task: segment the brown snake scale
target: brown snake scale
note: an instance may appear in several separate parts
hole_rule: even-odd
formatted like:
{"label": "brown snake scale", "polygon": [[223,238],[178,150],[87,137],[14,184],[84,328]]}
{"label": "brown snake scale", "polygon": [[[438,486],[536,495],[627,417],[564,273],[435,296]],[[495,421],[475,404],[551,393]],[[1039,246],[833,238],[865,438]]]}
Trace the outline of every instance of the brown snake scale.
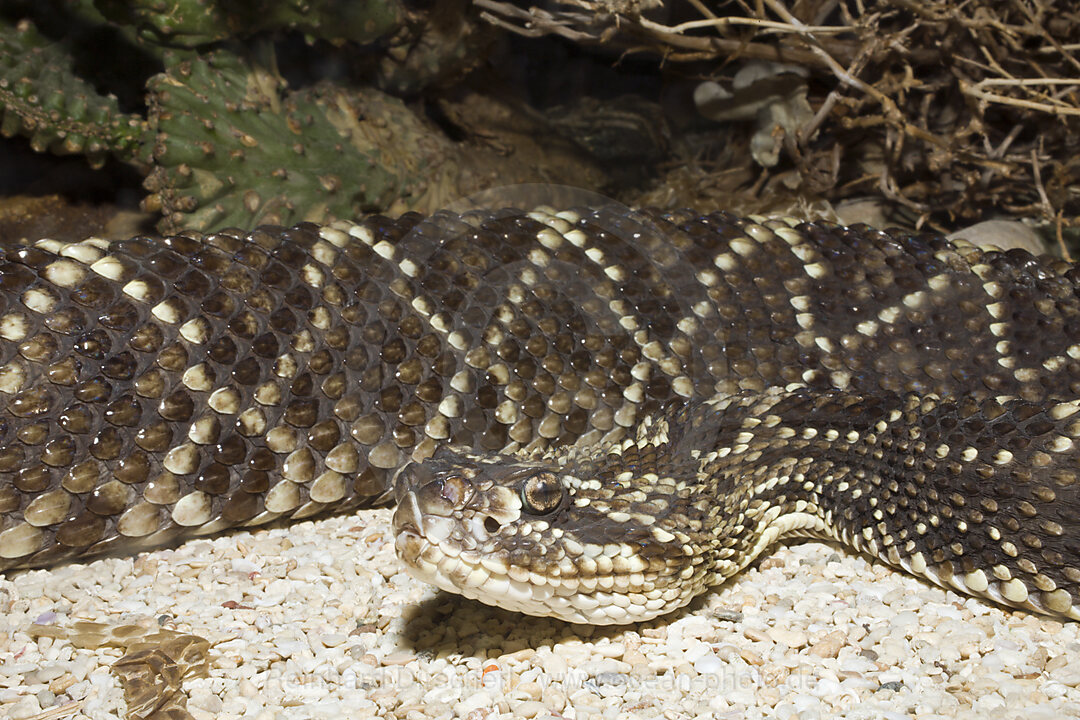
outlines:
{"label": "brown snake scale", "polygon": [[444,588],[524,612],[595,623],[639,621],[671,610],[744,567],[777,539],[799,534],[832,537],[941,584],[1005,604],[1066,617],[1080,617],[1080,412],[1080,270],[1062,261],[954,245],[936,236],[711,214],[542,209],[419,216],[181,237],[63,243],[47,240],[0,250],[0,570],[164,545],[186,537],[397,500],[398,552],[414,574]]}

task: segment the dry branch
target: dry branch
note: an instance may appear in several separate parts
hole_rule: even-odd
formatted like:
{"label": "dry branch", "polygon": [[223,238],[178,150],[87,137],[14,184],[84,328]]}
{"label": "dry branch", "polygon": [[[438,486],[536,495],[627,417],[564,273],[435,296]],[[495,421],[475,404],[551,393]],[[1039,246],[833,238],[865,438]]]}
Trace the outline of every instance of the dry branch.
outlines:
{"label": "dry branch", "polygon": [[[1080,13],[1070,0],[938,0],[885,0],[875,3],[852,0],[744,0],[736,2],[633,0],[576,0],[548,3],[541,8],[499,0],[474,0],[487,20],[526,36],[554,34],[585,45],[601,45],[622,52],[652,53],[667,63],[714,60],[716,69],[709,79],[722,81],[749,59],[798,64],[811,75],[809,98],[814,115],[783,142],[789,162],[809,178],[816,168],[838,166],[829,190],[834,198],[875,190],[922,213],[951,218],[975,217],[987,209],[1034,212],[1055,223],[1074,226],[1080,216],[1080,163],[1073,161],[1080,149]],[[863,156],[883,150],[884,158],[873,173],[866,173]]]}

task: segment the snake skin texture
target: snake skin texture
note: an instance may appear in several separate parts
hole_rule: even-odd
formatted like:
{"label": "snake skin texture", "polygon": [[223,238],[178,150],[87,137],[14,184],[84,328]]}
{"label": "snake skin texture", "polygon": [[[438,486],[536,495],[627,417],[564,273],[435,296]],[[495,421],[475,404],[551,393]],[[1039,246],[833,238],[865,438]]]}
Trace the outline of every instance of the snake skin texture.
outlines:
{"label": "snake skin texture", "polygon": [[1077,438],[1080,434],[1080,270],[1065,262],[953,244],[934,236],[733,215],[548,209],[400,217],[194,236],[66,243],[45,240],[0,251],[0,570],[165,545],[191,536],[397,500],[398,553],[413,573],[444,588],[505,607],[582,622],[628,622],[667,613],[746,565],[777,539],[797,535],[830,536],[940,583],[1012,606],[1078,618],[1080,562]]}

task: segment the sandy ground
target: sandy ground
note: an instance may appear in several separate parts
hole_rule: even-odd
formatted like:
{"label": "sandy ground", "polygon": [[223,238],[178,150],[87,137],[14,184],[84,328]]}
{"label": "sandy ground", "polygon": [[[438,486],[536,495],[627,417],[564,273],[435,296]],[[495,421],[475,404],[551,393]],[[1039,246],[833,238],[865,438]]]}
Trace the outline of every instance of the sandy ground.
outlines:
{"label": "sandy ground", "polygon": [[[78,621],[194,633],[210,642],[208,675],[184,680],[188,712],[199,720],[242,718],[563,718],[920,718],[1059,718],[1080,716],[1080,625],[1006,611],[934,587],[836,547],[813,542],[782,548],[754,568],[675,614],[651,622],[616,628],[593,628],[516,615],[437,591],[406,576],[394,556],[388,510],[380,510],[257,532],[241,532],[138,556],[11,574],[0,581],[0,718],[117,718],[127,712],[121,687],[109,666],[126,651],[118,647],[76,648]],[[61,638],[30,637],[34,622],[50,625]]]}

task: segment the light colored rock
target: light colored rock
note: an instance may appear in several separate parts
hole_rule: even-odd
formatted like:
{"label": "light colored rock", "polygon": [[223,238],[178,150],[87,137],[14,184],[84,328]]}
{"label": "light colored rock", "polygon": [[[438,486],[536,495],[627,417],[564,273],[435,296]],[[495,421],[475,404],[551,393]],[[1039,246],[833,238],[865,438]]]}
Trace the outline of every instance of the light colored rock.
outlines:
{"label": "light colored rock", "polygon": [[1073,688],[1080,687],[1080,663],[1073,661],[1049,671],[1048,676],[1053,680]]}
{"label": "light colored rock", "polygon": [[526,701],[515,705],[511,704],[511,709],[515,717],[530,718],[545,714],[548,710],[543,703],[535,701]]}
{"label": "light colored rock", "polygon": [[846,200],[836,205],[835,211],[841,224],[846,225],[852,225],[862,223],[878,228],[886,228],[895,223],[890,223],[886,212],[887,206],[884,201],[879,198],[861,198]]}
{"label": "light colored rock", "polygon": [[845,633],[839,630],[830,633],[812,644],[808,654],[823,658],[836,658],[841,648],[847,644],[848,639]]}
{"label": "light colored rock", "polygon": [[987,220],[954,232],[946,236],[948,240],[963,239],[973,244],[984,248],[1015,249],[1023,249],[1035,255],[1046,254],[1048,251],[1040,236],[1028,226],[1018,221],[1004,220]]}
{"label": "light colored rock", "polygon": [[769,630],[768,635],[774,642],[783,644],[793,649],[798,649],[806,646],[808,640],[806,633],[800,630],[777,627]]}

